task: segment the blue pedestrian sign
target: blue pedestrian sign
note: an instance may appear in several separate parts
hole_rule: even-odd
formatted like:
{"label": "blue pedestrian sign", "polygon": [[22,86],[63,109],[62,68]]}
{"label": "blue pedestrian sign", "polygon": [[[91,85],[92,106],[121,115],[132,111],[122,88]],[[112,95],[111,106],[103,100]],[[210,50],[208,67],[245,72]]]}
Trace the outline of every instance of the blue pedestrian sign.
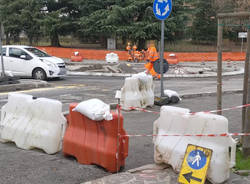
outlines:
{"label": "blue pedestrian sign", "polygon": [[187,160],[188,164],[192,169],[199,170],[201,169],[206,165],[207,161],[206,155],[205,155],[203,151],[199,150],[195,150],[191,152],[190,153],[188,156]]}
{"label": "blue pedestrian sign", "polygon": [[182,167],[179,175],[178,182],[182,184],[204,184],[206,180],[207,173],[208,167],[209,167],[212,155],[212,151],[211,149],[205,148],[195,145],[190,145],[190,143],[187,147],[186,151],[182,165]]}
{"label": "blue pedestrian sign", "polygon": [[153,10],[155,15],[157,19],[162,20],[166,20],[164,19],[168,18],[171,13],[172,9],[172,0],[155,0],[153,6]]}

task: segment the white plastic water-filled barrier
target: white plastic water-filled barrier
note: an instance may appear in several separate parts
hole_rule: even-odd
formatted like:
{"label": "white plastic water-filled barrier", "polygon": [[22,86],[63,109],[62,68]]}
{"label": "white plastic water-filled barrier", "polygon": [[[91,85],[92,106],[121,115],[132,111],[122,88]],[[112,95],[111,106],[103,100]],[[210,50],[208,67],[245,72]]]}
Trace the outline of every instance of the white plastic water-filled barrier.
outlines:
{"label": "white plastic water-filled barrier", "polygon": [[38,148],[43,150],[49,154],[53,154],[61,150],[61,145],[65,130],[66,126],[66,120],[62,113],[62,103],[58,101],[44,98],[33,99],[33,97],[29,95],[22,94],[16,93],[9,93],[8,98],[8,103],[3,106],[1,110],[0,134],[1,142],[15,142],[18,148],[27,149]]}
{"label": "white plastic water-filled barrier", "polygon": [[109,63],[118,63],[119,61],[119,56],[115,53],[110,53],[106,55],[106,62]]}
{"label": "white plastic water-filled barrier", "polygon": [[[185,153],[188,144],[191,144],[211,149],[213,150],[213,152],[210,164],[208,171],[208,179],[213,183],[221,183],[225,181],[229,178],[230,172],[230,168],[234,166],[235,164],[236,142],[230,136],[226,137],[195,137],[193,136],[189,137],[179,136],[180,137],[172,136],[165,137],[163,136],[158,136],[154,138],[155,150],[154,157],[156,163],[166,163],[171,165],[175,171],[179,172],[181,168],[182,163]],[[168,135],[177,134],[181,135],[190,134],[219,134],[228,133],[228,121],[225,117],[213,114],[202,113],[190,114],[190,110],[181,108],[166,106],[162,106],[161,111],[160,118],[154,122],[154,134],[163,135],[167,134]],[[229,153],[229,149],[231,146],[231,153]]]}
{"label": "white plastic water-filled barrier", "polygon": [[151,75],[148,75],[144,73],[139,73],[125,79],[125,83],[122,89],[121,90],[121,104],[124,109],[130,109],[130,107],[143,108],[154,105],[154,90],[153,79]]}

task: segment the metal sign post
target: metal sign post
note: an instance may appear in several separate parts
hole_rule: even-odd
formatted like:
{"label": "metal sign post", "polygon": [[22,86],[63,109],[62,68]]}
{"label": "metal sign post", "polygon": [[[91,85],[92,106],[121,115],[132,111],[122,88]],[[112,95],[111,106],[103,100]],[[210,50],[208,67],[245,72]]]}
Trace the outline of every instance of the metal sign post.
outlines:
{"label": "metal sign post", "polygon": [[164,93],[163,76],[164,78],[163,71],[164,53],[164,38],[165,24],[164,20],[168,18],[171,13],[172,9],[172,0],[155,0],[153,6],[153,10],[155,15],[157,19],[161,20],[161,39],[160,56],[160,64],[161,82],[161,97],[165,97]]}
{"label": "metal sign post", "polygon": [[242,53],[243,49],[244,38],[242,38],[241,47],[241,51]]}
{"label": "metal sign post", "polygon": [[163,76],[164,78],[163,70],[164,54],[164,34],[165,22],[163,19],[161,22],[161,41],[160,56],[160,64],[161,80],[161,97],[162,97],[166,96],[164,94],[164,89]]}
{"label": "metal sign post", "polygon": [[241,41],[241,52],[243,52],[243,50],[244,38],[247,38],[247,32],[239,32],[238,34],[238,38],[239,38],[243,39]]}
{"label": "metal sign post", "polygon": [[0,27],[1,25],[0,32],[0,45],[1,59],[1,64],[2,70],[1,74],[4,78],[5,76],[5,71],[3,57],[2,41],[3,34],[4,32],[3,28],[3,25],[2,23],[1,23]]}

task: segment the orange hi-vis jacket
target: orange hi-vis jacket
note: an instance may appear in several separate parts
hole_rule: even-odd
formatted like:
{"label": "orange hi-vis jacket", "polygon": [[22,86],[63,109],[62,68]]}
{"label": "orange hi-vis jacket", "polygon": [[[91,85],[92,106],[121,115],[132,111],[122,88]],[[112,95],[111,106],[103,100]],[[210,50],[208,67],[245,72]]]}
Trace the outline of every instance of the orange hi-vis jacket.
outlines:
{"label": "orange hi-vis jacket", "polygon": [[153,62],[154,62],[159,59],[159,56],[155,47],[152,47],[148,48],[147,52],[148,56],[147,58],[150,62],[149,61],[146,65],[145,63],[145,67],[153,77],[157,77],[159,80],[161,77],[161,75],[156,73],[153,67]]}
{"label": "orange hi-vis jacket", "polygon": [[152,62],[153,62],[159,59],[159,56],[155,47],[150,47],[150,49],[149,47],[147,51],[148,55],[148,58],[147,59],[151,61]]}
{"label": "orange hi-vis jacket", "polygon": [[127,46],[126,49],[128,51],[132,50],[131,49],[131,46]]}

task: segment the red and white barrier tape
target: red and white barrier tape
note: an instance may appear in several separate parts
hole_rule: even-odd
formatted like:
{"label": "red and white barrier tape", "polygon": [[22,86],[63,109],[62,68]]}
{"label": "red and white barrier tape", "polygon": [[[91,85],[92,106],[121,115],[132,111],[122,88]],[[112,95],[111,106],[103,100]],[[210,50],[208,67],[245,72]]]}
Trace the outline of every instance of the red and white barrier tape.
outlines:
{"label": "red and white barrier tape", "polygon": [[135,135],[137,134],[131,135],[124,135],[121,137],[155,137],[159,136],[166,137],[220,137],[237,136],[250,136],[250,133],[224,133],[222,134],[167,134],[163,135],[151,134],[139,134]]}
{"label": "red and white barrier tape", "polygon": [[[221,110],[216,110],[206,111],[202,111],[200,112],[208,113],[212,113],[221,112],[233,110],[239,109],[243,108],[248,107],[250,106],[250,104],[246,104],[246,105],[235,106],[230,108],[226,108]],[[193,114],[197,114],[195,113],[190,113]]]}
{"label": "red and white barrier tape", "polygon": [[[250,104],[246,104],[246,105],[235,106],[230,108],[226,108],[221,110],[214,110],[208,111],[192,112],[188,114],[194,115],[198,113],[202,113],[200,112],[207,113],[211,113],[222,112],[226,111],[239,109],[243,108],[248,107],[250,106]],[[160,114],[160,112],[153,111],[141,108],[131,107],[130,106],[129,110],[136,110],[138,111],[151,113],[156,114]],[[124,109],[123,107],[120,108],[123,110],[127,110],[128,109]]]}
{"label": "red and white barrier tape", "polygon": [[[124,137],[155,137],[159,136],[168,137],[174,136],[172,137],[220,137],[237,136],[250,136],[250,133],[224,133],[222,134],[169,134],[165,135],[151,134],[143,134],[125,135],[121,136]],[[201,112],[206,113],[213,113],[226,111],[239,109],[243,108],[250,107],[250,104],[246,104],[246,105],[235,106],[230,108],[226,108],[221,110],[213,110],[209,111],[193,112],[192,112],[188,114],[194,115]],[[131,107],[130,106],[129,110],[135,110],[139,111],[152,113],[155,114],[160,114],[160,112],[153,111],[141,108]],[[128,109],[123,109],[123,107],[119,107],[121,108],[119,109],[126,110]]]}
{"label": "red and white barrier tape", "polygon": [[[130,106],[129,110],[135,110],[143,112],[147,112],[155,114],[160,114],[160,112],[153,111],[141,108],[131,107]],[[122,110],[127,110],[122,108],[124,107],[121,107]]]}

